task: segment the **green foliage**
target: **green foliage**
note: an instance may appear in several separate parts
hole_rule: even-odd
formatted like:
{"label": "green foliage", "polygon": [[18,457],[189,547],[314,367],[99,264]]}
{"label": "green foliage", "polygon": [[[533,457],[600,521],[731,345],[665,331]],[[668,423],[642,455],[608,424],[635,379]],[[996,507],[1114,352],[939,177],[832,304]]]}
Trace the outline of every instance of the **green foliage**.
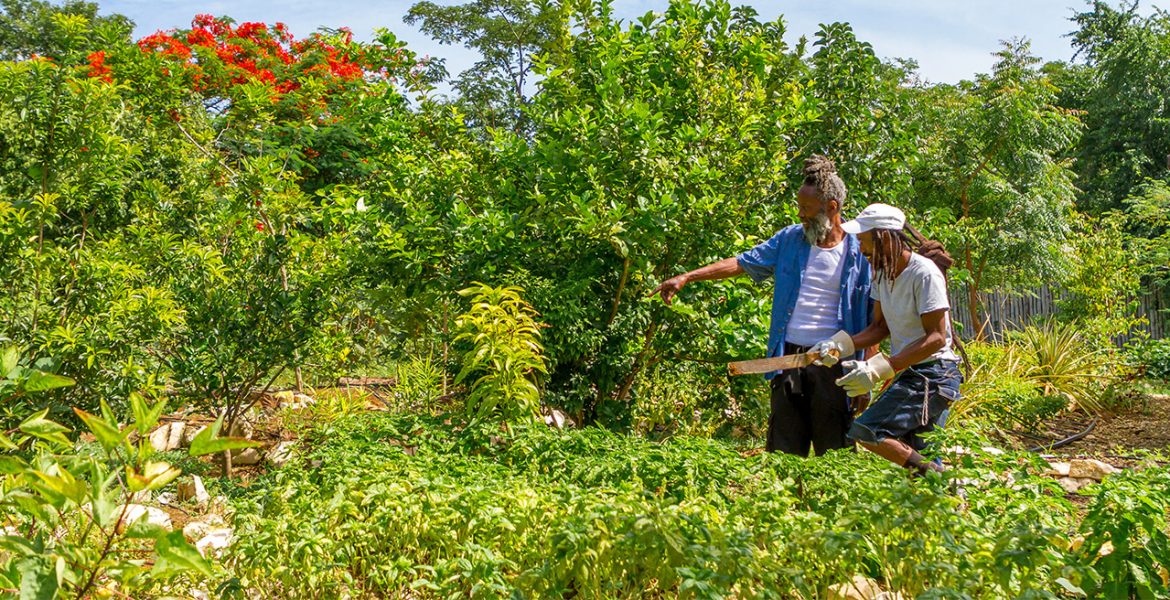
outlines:
{"label": "green foliage", "polygon": [[1120,215],[1114,214],[1098,223],[1082,222],[1073,241],[1075,250],[1073,273],[1062,283],[1066,295],[1057,300],[1058,316],[1061,320],[1074,323],[1084,334],[1085,341],[1106,353],[1114,352],[1113,339],[1137,329],[1146,321],[1138,315],[1137,295],[1141,289],[1143,269],[1139,252],[1134,248],[1139,243],[1123,231]]}
{"label": "green foliage", "polygon": [[1164,104],[1162,91],[1170,84],[1170,74],[1165,67],[1165,58],[1170,48],[1170,15],[1160,10],[1150,11],[1147,17],[1137,7],[1137,3],[1122,2],[1117,8],[1102,0],[1096,0],[1073,18],[1079,29],[1072,34],[1073,44],[1085,65],[1087,82],[1078,86],[1078,93],[1068,99],[1069,107],[1083,111],[1087,132],[1076,151],[1078,180],[1083,192],[1077,203],[1085,209],[1098,212],[1121,208],[1124,200],[1149,178],[1165,179],[1167,175],[1167,157],[1170,153],[1169,107]]}
{"label": "green foliage", "polygon": [[1135,342],[1126,348],[1127,358],[1139,373],[1150,378],[1170,382],[1170,340],[1161,340],[1148,339]]}
{"label": "green foliage", "polygon": [[1112,371],[1113,361],[1084,336],[1078,325],[1050,321],[1039,325],[1032,325],[1010,335],[1015,360],[1021,375],[1037,386],[1043,396],[1061,396],[1067,399],[1070,411],[1078,409],[1092,413],[1100,413],[1104,410],[1101,400],[1104,389],[1116,376]]}
{"label": "green foliage", "polygon": [[455,319],[458,334],[455,342],[466,341],[471,347],[463,353],[461,369],[455,379],[456,384],[466,381],[469,389],[465,401],[466,410],[478,420],[498,415],[504,420],[519,421],[534,421],[539,417],[540,393],[535,377],[548,372],[539,340],[539,326],[535,320],[536,313],[521,297],[522,290],[515,287],[496,287],[480,284],[474,287],[461,290],[460,294],[471,298],[471,309]]}
{"label": "green foliage", "polygon": [[[0,437],[0,464],[5,475],[0,487],[0,512],[6,533],[0,539],[0,587],[19,592],[21,598],[57,598],[156,593],[187,574],[211,576],[213,566],[184,537],[182,531],[169,531],[148,522],[134,503],[134,493],[159,490],[179,476],[181,471],[154,455],[147,433],[157,425],[164,403],[151,404],[137,395],[130,397],[131,409],[127,425],[121,425],[108,405],[102,402],[100,416],[75,408],[77,415],[101,448],[101,455],[77,451],[69,437],[70,429],[47,418],[47,409],[31,415]],[[221,438],[201,440],[201,446],[252,444],[246,440]],[[29,378],[25,378],[23,392],[32,392]],[[206,431],[201,436],[207,439],[215,433]]]}
{"label": "green foliage", "polygon": [[436,402],[441,396],[446,385],[447,375],[441,364],[431,354],[411,356],[395,365],[395,382],[393,391],[394,399],[401,403],[401,409],[433,413],[437,410]]}
{"label": "green foliage", "polygon": [[1104,481],[1079,528],[1084,538],[1076,556],[1083,565],[1091,568],[1082,570],[1087,576],[1078,584],[1089,597],[1123,598],[1127,597],[1150,598],[1164,597],[1170,593],[1170,586],[1165,565],[1170,564],[1170,523],[1166,509],[1166,495],[1170,490],[1170,474],[1163,470],[1144,470],[1120,474]]}
{"label": "green foliage", "polygon": [[464,115],[468,124],[478,128],[504,128],[520,133],[527,133],[531,124],[524,112],[525,105],[529,103],[530,83],[536,57],[546,51],[562,25],[563,17],[557,3],[529,0],[475,0],[464,4],[443,6],[427,1],[415,3],[404,18],[405,23],[418,26],[422,31],[443,44],[460,44],[479,53],[481,59],[458,76],[452,84],[458,94],[454,103]]}
{"label": "green foliage", "polygon": [[1119,358],[1109,352],[1101,351],[1086,335],[1079,324],[1050,321],[1010,333],[1003,344],[977,342],[967,343],[966,348],[972,375],[964,382],[962,398],[951,407],[948,423],[964,427],[988,427],[992,429],[1031,429],[1066,410],[1077,410],[1098,414],[1112,409],[1110,385],[1119,380]]}
{"label": "green foliage", "polygon": [[0,425],[6,430],[11,428],[29,413],[43,409],[56,413],[63,412],[59,407],[51,404],[46,408],[41,398],[41,392],[75,385],[75,380],[51,372],[54,361],[44,358],[31,362],[16,347],[8,346],[0,354]]}
{"label": "green foliage", "polygon": [[1128,232],[1132,235],[1131,244],[1134,259],[1141,268],[1141,272],[1151,284],[1151,289],[1164,291],[1170,288],[1170,185],[1163,181],[1148,181],[1139,187],[1125,201],[1124,218]]}
{"label": "green foliage", "polygon": [[0,60],[6,61],[27,59],[33,56],[40,56],[58,59],[66,58],[72,44],[65,37],[60,26],[63,21],[86,24],[82,27],[91,44],[128,41],[134,23],[121,14],[98,16],[99,3],[80,0],[68,0],[58,3],[41,0],[3,0],[0,4]]}
{"label": "green foliage", "polygon": [[[805,62],[808,103],[817,116],[794,137],[797,148],[791,155],[798,157],[816,153],[834,158],[849,192],[844,205],[853,211],[875,202],[888,202],[893,198],[907,198],[911,192],[911,169],[917,158],[921,124],[914,121],[914,94],[907,91],[912,85],[913,64],[887,64],[878,59],[869,43],[858,39],[848,22],[823,25],[815,35],[812,54]],[[797,176],[803,163],[796,159],[789,168],[793,177]]]}
{"label": "green foliage", "polygon": [[[483,430],[439,417],[364,415],[321,425],[304,465],[287,468],[256,481],[237,502],[237,542],[228,561],[243,585],[261,592],[333,597],[344,594],[495,597],[511,595],[603,597],[823,597],[828,587],[860,574],[879,579],[886,588],[910,596],[942,590],[965,597],[1062,597],[1068,586],[1096,589],[1090,583],[1128,577],[1115,564],[1097,560],[1100,538],[1130,539],[1131,548],[1117,550],[1143,574],[1156,574],[1163,560],[1165,467],[1133,474],[1134,483],[1091,487],[1085,493],[1100,515],[1082,521],[1051,480],[1034,475],[1043,467],[1033,455],[965,455],[952,465],[969,488],[966,502],[950,494],[944,481],[912,481],[896,469],[866,454],[841,451],[815,461],[780,455],[742,456],[725,444],[681,435],[659,444],[594,428],[565,432],[546,429]],[[1130,510],[1121,490],[1147,482],[1139,503],[1163,501],[1129,512],[1137,525],[1126,533],[1105,533],[1109,514]],[[969,436],[937,442],[977,448],[987,442]],[[1079,546],[1070,538],[1078,532],[1086,538]],[[1160,578],[1149,585],[1161,594]]]}
{"label": "green foliage", "polygon": [[1081,123],[1073,112],[1055,105],[1057,89],[1039,69],[1026,41],[1006,42],[991,73],[956,86],[936,86],[925,91],[916,117],[922,120],[925,144],[918,167],[915,204],[921,212],[943,211],[955,221],[942,236],[958,260],[949,274],[969,285],[971,320],[979,329],[981,321],[976,293],[988,287],[1020,289],[1063,278],[1070,267],[1065,245],[1069,237],[1075,193],[1073,167],[1063,156],[1077,142]]}

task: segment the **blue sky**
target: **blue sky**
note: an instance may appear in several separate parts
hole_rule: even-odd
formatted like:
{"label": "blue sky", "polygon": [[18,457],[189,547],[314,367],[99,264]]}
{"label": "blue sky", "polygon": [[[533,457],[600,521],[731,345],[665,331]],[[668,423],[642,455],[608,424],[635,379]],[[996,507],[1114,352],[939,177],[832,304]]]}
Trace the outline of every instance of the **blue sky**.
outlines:
{"label": "blue sky", "polygon": [[[739,1],[733,0],[733,4],[751,4],[765,20],[783,14],[793,41],[801,35],[812,37],[821,22],[845,21],[852,24],[860,39],[870,42],[879,56],[886,58],[913,58],[919,62],[921,75],[931,82],[956,82],[990,70],[1000,40],[1024,36],[1032,41],[1033,52],[1046,60],[1069,59],[1073,53],[1065,35],[1074,29],[1069,17],[1088,6],[1083,0],[897,0]],[[453,76],[475,61],[475,54],[460,47],[441,46],[401,20],[414,0],[284,0],[280,2],[257,0],[98,0],[103,13],[118,12],[136,21],[138,37],[163,29],[189,26],[192,15],[202,13],[231,16],[237,21],[283,21],[300,37],[321,27],[350,27],[358,38],[367,39],[376,27],[387,27],[418,53],[447,58],[447,67]],[[614,0],[615,15],[628,21],[650,11],[662,11],[668,0]],[[437,0],[442,4],[456,4],[458,0]]]}

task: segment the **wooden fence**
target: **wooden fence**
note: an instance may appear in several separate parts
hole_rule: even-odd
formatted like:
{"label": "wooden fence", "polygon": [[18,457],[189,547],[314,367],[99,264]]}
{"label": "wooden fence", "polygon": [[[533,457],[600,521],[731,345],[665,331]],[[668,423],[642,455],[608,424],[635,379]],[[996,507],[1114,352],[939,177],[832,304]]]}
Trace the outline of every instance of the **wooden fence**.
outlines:
{"label": "wooden fence", "polygon": [[[1064,291],[1046,285],[1030,293],[1022,294],[1009,294],[1001,292],[980,293],[980,318],[986,321],[985,335],[994,340],[1001,340],[1006,331],[1017,330],[1031,323],[1055,315],[1057,311],[1057,301],[1067,295]],[[1147,322],[1140,329],[1155,339],[1164,339],[1170,336],[1170,290],[1156,290],[1146,290],[1138,299],[1137,315],[1145,318]],[[964,286],[952,286],[950,297],[953,305],[952,318],[961,324],[959,334],[964,340],[974,335],[975,330],[971,322],[968,307],[968,289]],[[1134,337],[1135,331],[1113,339],[1120,346]]]}

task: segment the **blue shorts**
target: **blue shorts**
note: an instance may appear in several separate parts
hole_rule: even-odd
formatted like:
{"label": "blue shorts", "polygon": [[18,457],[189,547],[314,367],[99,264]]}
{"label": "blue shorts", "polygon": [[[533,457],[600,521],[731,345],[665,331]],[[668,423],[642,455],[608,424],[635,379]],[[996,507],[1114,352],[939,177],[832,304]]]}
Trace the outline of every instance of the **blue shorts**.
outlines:
{"label": "blue shorts", "polygon": [[898,439],[916,450],[922,450],[926,445],[920,435],[943,425],[949,405],[959,398],[959,388],[963,378],[956,361],[939,360],[913,366],[901,372],[886,391],[858,417],[854,421],[848,433],[849,438],[865,443],[876,444],[890,438]]}

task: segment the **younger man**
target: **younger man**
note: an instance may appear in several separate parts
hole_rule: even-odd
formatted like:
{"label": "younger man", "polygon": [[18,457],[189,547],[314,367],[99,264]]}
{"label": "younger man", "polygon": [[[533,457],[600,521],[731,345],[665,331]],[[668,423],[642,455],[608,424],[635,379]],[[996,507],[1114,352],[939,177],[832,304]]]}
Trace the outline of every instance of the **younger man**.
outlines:
{"label": "younger man", "polygon": [[925,447],[921,434],[931,431],[942,413],[958,396],[962,377],[958,367],[959,359],[953,350],[946,282],[940,270],[930,259],[912,252],[901,232],[906,218],[900,209],[884,204],[870,204],[855,219],[842,224],[842,230],[858,235],[862,252],[870,263],[873,274],[871,296],[875,302],[872,321],[867,328],[853,336],[841,331],[811,348],[822,353],[823,364],[833,364],[837,360],[827,351],[834,350],[841,356],[852,354],[854,349],[876,345],[889,336],[891,355],[887,357],[880,353],[865,361],[846,360],[842,362],[845,374],[836,382],[852,397],[869,393],[885,381],[897,377],[885,392],[854,420],[848,435],[867,449],[920,475],[929,470],[942,471],[941,465],[925,460],[919,452]]}

